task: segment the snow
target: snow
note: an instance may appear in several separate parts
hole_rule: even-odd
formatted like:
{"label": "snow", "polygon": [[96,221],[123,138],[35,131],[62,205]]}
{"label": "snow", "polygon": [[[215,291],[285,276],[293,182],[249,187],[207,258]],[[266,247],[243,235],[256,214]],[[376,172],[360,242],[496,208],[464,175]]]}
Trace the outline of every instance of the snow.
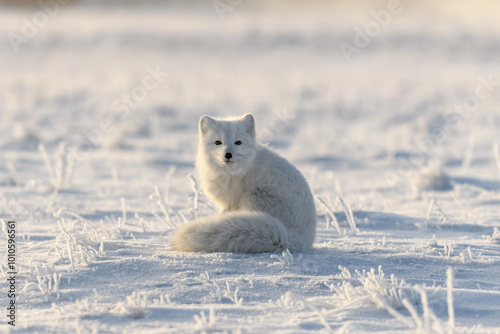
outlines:
{"label": "snow", "polygon": [[[499,159],[500,93],[498,4],[486,1],[468,7],[445,1],[434,8],[427,2],[404,4],[405,10],[347,62],[338,45],[353,42],[355,26],[363,27],[371,19],[370,11],[387,9],[384,1],[358,7],[341,4],[326,7],[242,2],[220,20],[211,2],[157,4],[134,7],[83,3],[63,8],[15,53],[7,37],[0,39],[0,219],[17,221],[17,318],[15,330],[3,316],[0,332],[39,333],[189,333],[193,332],[270,333],[340,332],[500,333],[500,164]],[[194,167],[198,118],[203,115],[240,115],[251,111],[256,117],[259,136],[304,172],[317,199],[318,227],[314,250],[301,254],[185,254],[172,251],[168,243],[176,227],[192,219],[214,213],[214,207],[198,187]],[[0,34],[22,33],[23,16],[31,20],[37,8],[26,11],[2,8]],[[8,287],[3,278],[0,305],[6,308]],[[2,256],[0,275],[8,278],[6,256]],[[7,230],[3,223],[0,240],[7,243]]]}

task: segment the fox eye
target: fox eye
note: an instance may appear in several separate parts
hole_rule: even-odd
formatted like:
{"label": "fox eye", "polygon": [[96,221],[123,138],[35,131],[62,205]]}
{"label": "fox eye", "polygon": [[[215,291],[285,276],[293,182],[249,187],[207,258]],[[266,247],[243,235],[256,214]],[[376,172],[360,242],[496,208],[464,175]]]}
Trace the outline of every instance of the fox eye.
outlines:
{"label": "fox eye", "polygon": [[218,140],[214,143],[217,145],[221,145],[222,143],[222,142]]}
{"label": "fox eye", "polygon": [[240,145],[243,143],[241,141],[237,141],[236,140],[235,145]]}

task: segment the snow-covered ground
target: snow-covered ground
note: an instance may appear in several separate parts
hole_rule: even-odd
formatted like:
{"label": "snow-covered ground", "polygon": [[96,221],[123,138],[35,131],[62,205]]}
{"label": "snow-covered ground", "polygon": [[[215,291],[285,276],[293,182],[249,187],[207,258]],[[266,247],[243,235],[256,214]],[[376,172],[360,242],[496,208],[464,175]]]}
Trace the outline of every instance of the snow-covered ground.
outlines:
{"label": "snow-covered ground", "polygon": [[[189,7],[174,4],[134,7],[84,5],[59,8],[45,23],[40,6],[25,12],[1,8],[0,17],[0,219],[17,221],[17,316],[15,329],[7,324],[8,284],[2,279],[0,332],[39,333],[176,333],[189,332],[272,333],[336,332],[343,333],[383,332],[390,333],[415,332],[500,333],[500,27],[495,16],[500,7],[492,1],[484,7],[445,2],[438,7],[429,2],[405,2],[378,32],[370,11],[389,10],[385,1],[358,7],[261,4],[234,1],[221,20],[211,2],[197,2]],[[213,213],[213,205],[198,191],[193,164],[197,147],[197,123],[200,115],[236,115],[254,112],[260,137],[303,171],[316,197],[319,223],[314,249],[304,254],[183,254],[172,251],[168,244],[174,229],[190,219]],[[2,277],[7,277],[7,236],[5,223],[0,233]],[[355,27],[373,27],[369,43],[360,36],[355,46]],[[343,42],[357,48],[348,62],[340,49]]]}

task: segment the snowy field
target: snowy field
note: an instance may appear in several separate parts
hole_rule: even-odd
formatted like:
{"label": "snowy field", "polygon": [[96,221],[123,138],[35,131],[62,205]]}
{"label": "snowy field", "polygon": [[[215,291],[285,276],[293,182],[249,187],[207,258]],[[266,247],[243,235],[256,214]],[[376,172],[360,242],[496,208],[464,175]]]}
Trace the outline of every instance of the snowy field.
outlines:
{"label": "snowy field", "polygon": [[[389,4],[379,1],[359,6],[264,3],[228,1],[218,14],[211,1],[182,5],[106,6],[82,3],[53,9],[51,18],[38,6],[23,10],[0,7],[0,220],[16,220],[16,327],[8,325],[7,225],[3,222],[1,232],[1,333],[331,333],[500,333],[500,28],[497,3],[485,1],[475,5],[451,2],[404,1],[381,26],[369,12],[389,11]],[[296,165],[307,178],[317,199],[318,227],[314,249],[304,254],[183,254],[172,251],[168,244],[175,228],[196,217],[213,214],[213,206],[197,188],[194,160],[197,148],[197,125],[200,115],[241,115],[247,112],[255,114],[259,137]],[[369,30],[370,35],[356,37],[356,27]],[[340,45],[349,45],[348,60]]]}

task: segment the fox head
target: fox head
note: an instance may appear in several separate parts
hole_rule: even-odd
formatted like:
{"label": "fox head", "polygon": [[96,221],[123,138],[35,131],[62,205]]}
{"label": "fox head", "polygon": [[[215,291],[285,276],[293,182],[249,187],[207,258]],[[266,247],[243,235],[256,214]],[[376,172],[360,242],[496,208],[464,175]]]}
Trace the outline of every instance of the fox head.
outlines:
{"label": "fox head", "polygon": [[204,160],[208,159],[208,162],[225,170],[232,175],[243,174],[251,167],[257,151],[257,147],[255,125],[255,120],[252,114],[247,114],[240,118],[218,119],[207,116],[202,116],[199,123],[200,154],[203,154]]}

